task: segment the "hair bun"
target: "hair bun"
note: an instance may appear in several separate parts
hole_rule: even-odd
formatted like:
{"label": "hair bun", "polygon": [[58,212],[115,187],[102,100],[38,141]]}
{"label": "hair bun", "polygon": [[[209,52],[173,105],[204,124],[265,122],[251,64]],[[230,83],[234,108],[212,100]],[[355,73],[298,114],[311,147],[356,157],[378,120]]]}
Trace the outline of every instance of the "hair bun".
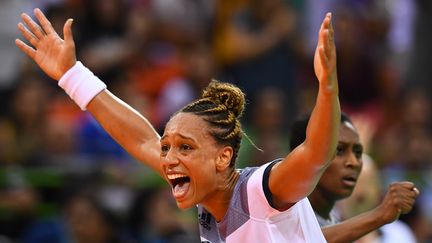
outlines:
{"label": "hair bun", "polygon": [[227,107],[227,109],[231,111],[236,117],[240,117],[243,113],[245,102],[245,96],[241,89],[234,85],[229,83],[221,82],[214,80],[212,80],[207,87],[203,92],[202,98],[206,98],[218,104],[221,104]]}

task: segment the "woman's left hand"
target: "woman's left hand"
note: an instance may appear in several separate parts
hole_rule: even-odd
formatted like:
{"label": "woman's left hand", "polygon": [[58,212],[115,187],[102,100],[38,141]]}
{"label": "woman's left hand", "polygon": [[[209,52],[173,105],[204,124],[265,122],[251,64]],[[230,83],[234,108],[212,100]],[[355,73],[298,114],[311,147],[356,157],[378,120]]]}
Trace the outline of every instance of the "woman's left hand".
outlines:
{"label": "woman's left hand", "polygon": [[324,87],[332,88],[333,87],[337,87],[336,61],[336,49],[334,41],[334,32],[333,27],[331,21],[332,16],[331,13],[327,13],[321,25],[319,33],[319,37],[317,47],[315,51],[314,60],[314,70],[317,77],[321,85],[325,85]]}

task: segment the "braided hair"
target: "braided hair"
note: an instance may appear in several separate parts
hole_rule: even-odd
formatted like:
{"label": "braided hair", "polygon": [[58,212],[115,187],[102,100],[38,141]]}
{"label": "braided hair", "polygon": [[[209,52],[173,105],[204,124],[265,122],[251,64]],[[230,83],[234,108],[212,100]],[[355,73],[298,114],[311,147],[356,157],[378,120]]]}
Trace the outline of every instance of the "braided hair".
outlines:
{"label": "braided hair", "polygon": [[245,104],[245,95],[239,88],[231,84],[212,80],[204,90],[201,98],[187,105],[180,110],[180,112],[191,113],[202,117],[210,126],[210,134],[218,144],[230,146],[233,148],[234,152],[230,162],[230,167],[234,166],[238,153],[242,136],[242,131],[239,119],[242,116]]}

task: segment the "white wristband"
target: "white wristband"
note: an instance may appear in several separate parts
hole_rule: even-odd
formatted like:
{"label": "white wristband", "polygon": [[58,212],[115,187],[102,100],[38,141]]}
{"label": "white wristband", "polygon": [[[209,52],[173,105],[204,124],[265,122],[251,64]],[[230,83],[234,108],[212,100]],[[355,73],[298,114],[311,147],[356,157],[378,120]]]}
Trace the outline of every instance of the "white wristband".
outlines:
{"label": "white wristband", "polygon": [[75,102],[82,110],[86,110],[87,105],[93,98],[107,87],[104,83],[79,61],[77,61],[75,65],[64,74],[59,81],[58,85],[66,91],[66,92]]}

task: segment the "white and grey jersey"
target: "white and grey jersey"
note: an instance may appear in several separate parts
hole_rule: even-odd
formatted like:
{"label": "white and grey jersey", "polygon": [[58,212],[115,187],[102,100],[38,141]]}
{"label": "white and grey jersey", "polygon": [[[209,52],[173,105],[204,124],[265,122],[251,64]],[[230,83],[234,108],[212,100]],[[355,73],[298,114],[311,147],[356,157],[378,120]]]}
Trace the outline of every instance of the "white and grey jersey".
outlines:
{"label": "white and grey jersey", "polygon": [[240,171],[240,176],[234,188],[232,197],[226,214],[220,222],[216,222],[215,218],[204,208],[198,204],[199,224],[201,242],[213,243],[234,242],[258,242],[262,243],[291,242],[325,242],[324,238],[309,202],[307,198],[301,200],[289,209],[284,211],[279,211],[273,208],[272,203],[272,197],[268,185],[268,179],[272,166],[281,160],[276,160],[259,167],[249,167],[245,168]]}
{"label": "white and grey jersey", "polygon": [[317,218],[318,222],[320,226],[321,227],[333,225],[339,223],[340,221],[335,212],[332,210],[329,215],[329,219],[324,218],[319,215],[319,214],[315,212],[315,214]]}

